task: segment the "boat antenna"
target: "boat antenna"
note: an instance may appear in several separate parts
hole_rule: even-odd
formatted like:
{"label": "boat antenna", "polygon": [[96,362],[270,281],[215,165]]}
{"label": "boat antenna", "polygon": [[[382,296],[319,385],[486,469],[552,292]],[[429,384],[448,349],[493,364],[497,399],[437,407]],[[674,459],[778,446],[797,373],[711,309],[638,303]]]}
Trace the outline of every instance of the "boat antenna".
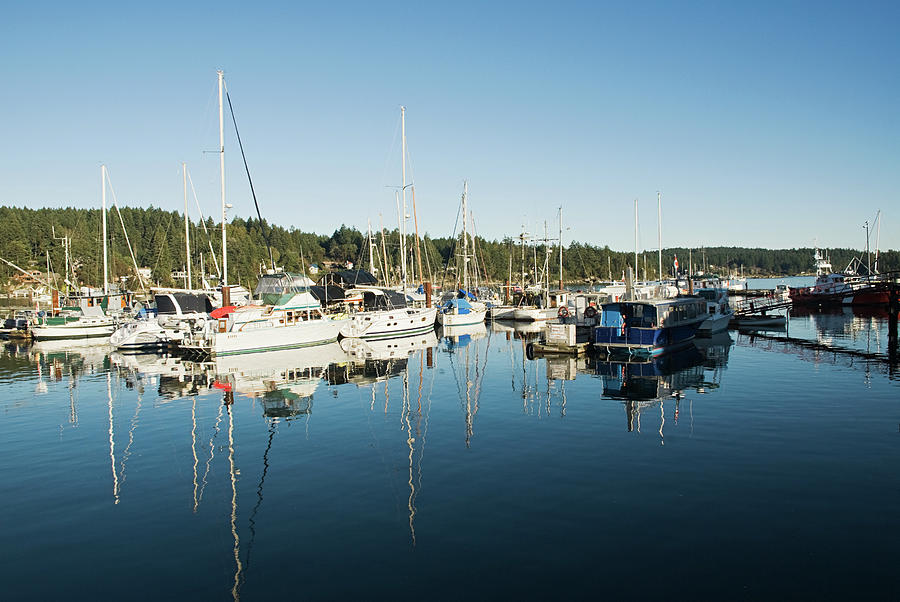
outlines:
{"label": "boat antenna", "polygon": [[239,146],[252,195],[257,214],[260,221],[260,225],[266,244],[272,269],[276,269],[268,233],[266,226],[262,219],[249,168],[238,129],[231,99],[225,85],[225,92],[235,129],[236,136]]}

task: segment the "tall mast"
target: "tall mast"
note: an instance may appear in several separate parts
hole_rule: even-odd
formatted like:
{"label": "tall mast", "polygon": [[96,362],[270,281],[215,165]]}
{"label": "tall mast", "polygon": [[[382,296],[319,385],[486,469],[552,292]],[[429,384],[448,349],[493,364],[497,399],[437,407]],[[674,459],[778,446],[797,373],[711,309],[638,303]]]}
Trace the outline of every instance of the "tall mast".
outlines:
{"label": "tall mast", "polygon": [[525,245],[526,231],[526,227],[523,223],[522,232],[520,236],[521,244],[521,285],[524,295],[525,285],[525,278],[524,255],[525,251],[524,249]]}
{"label": "tall mast", "polygon": [[402,199],[400,220],[401,270],[401,278],[403,289],[407,284],[406,234],[405,232],[406,212],[407,212],[405,191],[406,189],[406,146],[405,123],[405,107],[401,105],[401,190],[400,194]]}
{"label": "tall mast", "polygon": [[185,237],[186,257],[187,281],[187,287],[188,289],[192,288],[191,261],[189,235],[189,224],[188,213],[187,190],[186,163],[182,162],[183,172],[183,182],[184,204]]}
{"label": "tall mast", "polygon": [[221,199],[222,223],[222,257],[223,259],[222,282],[223,287],[228,284],[228,275],[226,221],[226,203],[225,170],[224,123],[223,98],[223,92],[224,74],[222,70],[217,70],[218,82],[219,127],[220,151]]}
{"label": "tall mast", "polygon": [[638,199],[634,199],[634,266],[635,276],[638,272]]}
{"label": "tall mast", "polygon": [[876,274],[879,272],[878,267],[879,256],[880,238],[881,219],[880,216],[881,211],[879,209],[876,216],[877,227],[876,234],[875,252],[874,271]]}
{"label": "tall mast", "polygon": [[107,230],[106,199],[106,167],[104,163],[101,167],[102,206],[102,211],[103,265],[103,272],[104,278],[103,285],[104,295],[107,295],[109,289],[108,285]]}
{"label": "tall mast", "polygon": [[374,244],[372,236],[371,221],[372,220],[368,220],[368,235],[367,240],[369,256],[369,269],[370,273],[375,274],[373,251]]}
{"label": "tall mast", "polygon": [[661,232],[661,195],[659,191],[657,192],[658,200],[658,257],[659,261],[658,274],[658,279],[662,282],[662,275]]}
{"label": "tall mast", "polygon": [[422,266],[417,219],[417,213],[415,195],[415,184],[411,188],[412,194],[413,212],[415,232],[415,248],[417,267],[419,276],[418,280],[421,284],[425,279],[425,275]]}
{"label": "tall mast", "polygon": [[560,205],[559,210],[559,287],[561,291],[563,288],[563,254],[562,231],[562,208]]}
{"label": "tall mast", "polygon": [[468,262],[468,246],[467,223],[467,181],[464,180],[464,190],[462,198],[463,231],[463,242],[464,246],[463,261],[463,287],[467,294],[469,290],[467,266]]}

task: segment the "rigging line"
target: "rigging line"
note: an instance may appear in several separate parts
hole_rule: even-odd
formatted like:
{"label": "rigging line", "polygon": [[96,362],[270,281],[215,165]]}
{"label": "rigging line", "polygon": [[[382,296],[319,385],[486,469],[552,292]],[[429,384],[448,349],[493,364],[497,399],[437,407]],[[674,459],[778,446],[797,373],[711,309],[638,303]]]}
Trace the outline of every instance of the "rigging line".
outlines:
{"label": "rigging line", "polygon": [[191,188],[200,219],[209,247],[211,256],[218,276],[221,277],[221,271],[218,263],[217,256],[213,248],[212,242],[199,202],[195,188],[190,175],[190,170],[188,170],[187,175]]}
{"label": "rigging line", "polygon": [[462,208],[461,203],[459,204],[457,214],[451,239],[453,241],[451,244],[450,252],[444,265],[441,283],[441,289],[443,290],[449,266],[450,260],[455,255],[456,247],[456,233],[460,215]]}
{"label": "rigging line", "polygon": [[138,280],[141,287],[142,291],[146,291],[144,284],[143,278],[140,273],[136,260],[135,255],[130,242],[125,224],[117,202],[117,198],[109,173],[108,167],[105,171],[107,182],[113,198],[113,203],[120,221],[125,239],[130,253]]}
{"label": "rigging line", "polygon": [[[166,240],[170,227],[175,215],[175,212],[171,212],[170,219],[165,231],[163,238],[162,244],[160,244],[160,250],[153,268],[154,272],[158,266],[162,253],[164,249],[167,245]],[[157,224],[157,227],[154,233],[154,240],[159,228],[159,224]]]}
{"label": "rigging line", "polygon": [[[388,164],[391,159],[391,155],[393,155],[400,133],[401,125],[401,118],[398,116],[396,123],[395,129],[392,141],[384,160],[381,181],[384,183],[387,181],[386,174],[388,170]],[[390,185],[383,184],[383,188]]]}
{"label": "rigging line", "polygon": [[225,85],[225,91],[235,130],[236,136],[238,142],[255,206],[258,217],[260,221],[260,227],[267,246],[270,261],[272,269],[275,270],[275,264],[268,232],[265,224],[262,219],[257,199],[245,153],[242,144],[230,95],[227,90],[227,85]]}

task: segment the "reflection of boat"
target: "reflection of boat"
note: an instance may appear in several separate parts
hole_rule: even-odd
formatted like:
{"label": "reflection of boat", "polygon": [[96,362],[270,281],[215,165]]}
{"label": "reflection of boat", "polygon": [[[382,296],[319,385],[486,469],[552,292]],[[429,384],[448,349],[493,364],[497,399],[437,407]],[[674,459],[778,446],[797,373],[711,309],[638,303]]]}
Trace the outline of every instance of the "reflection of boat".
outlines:
{"label": "reflection of boat", "polygon": [[438,329],[438,336],[443,339],[448,347],[462,347],[468,345],[471,341],[483,338],[487,335],[487,328],[483,321],[478,323],[460,326],[454,326],[444,325]]}
{"label": "reflection of boat", "polygon": [[262,399],[268,416],[270,409],[280,416],[282,410],[289,412],[299,399],[310,400],[329,364],[346,362],[348,358],[338,343],[334,342],[314,347],[293,349],[236,357],[217,357],[210,365],[215,374],[215,386],[244,396]]}
{"label": "reflection of boat", "polygon": [[703,381],[703,366],[704,356],[694,345],[677,352],[645,361],[596,361],[593,366],[594,374],[600,376],[603,384],[603,396],[616,399],[656,400],[671,397],[682,390],[700,385]]}
{"label": "reflection of boat", "polygon": [[31,347],[32,353],[40,353],[50,357],[56,355],[73,356],[81,359],[96,366],[101,367],[112,349],[106,342],[93,342],[82,339],[75,339],[71,340],[57,340],[37,341]]}
{"label": "reflection of boat", "polygon": [[520,322],[509,321],[503,320],[494,320],[491,324],[490,332],[498,332],[507,333],[512,332],[519,336],[526,335],[536,335],[543,331],[547,326],[546,321]]}
{"label": "reflection of boat", "polygon": [[407,358],[415,352],[436,346],[437,338],[433,328],[427,332],[422,334],[386,340],[368,340],[347,338],[341,341],[340,345],[344,352],[353,359],[360,360],[384,360],[402,358]]}
{"label": "reflection of boat", "polygon": [[687,348],[661,357],[643,361],[632,361],[594,362],[594,373],[602,379],[604,397],[624,401],[628,431],[641,430],[641,414],[643,410],[658,405],[660,409],[659,435],[662,439],[665,420],[663,405],[666,399],[675,399],[674,420],[677,425],[680,404],[684,390],[693,388],[700,392],[715,386],[705,382],[704,375],[704,356],[694,345]]}
{"label": "reflection of boat", "polygon": [[727,362],[730,350],[734,343],[728,331],[724,331],[715,334],[710,337],[700,338],[695,339],[694,344],[695,346],[705,358],[704,365],[709,368],[723,367]]}

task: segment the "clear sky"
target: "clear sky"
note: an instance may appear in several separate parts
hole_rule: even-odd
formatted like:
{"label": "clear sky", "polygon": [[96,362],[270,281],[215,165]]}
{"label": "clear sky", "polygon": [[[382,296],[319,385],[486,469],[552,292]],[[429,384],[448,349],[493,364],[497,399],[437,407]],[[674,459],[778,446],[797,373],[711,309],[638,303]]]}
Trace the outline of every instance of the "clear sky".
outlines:
{"label": "clear sky", "polygon": [[[397,225],[393,186],[400,182],[399,105],[407,106],[407,130],[420,229],[436,236],[450,236],[465,178],[478,232],[492,239],[542,229],[544,219],[555,232],[557,207],[564,207],[565,237],[622,250],[633,249],[633,199],[640,199],[641,248],[656,248],[656,190],[663,192],[663,246],[865,246],[864,223],[882,209],[881,248],[900,248],[900,2],[794,2],[467,3],[289,2],[7,3],[0,19],[0,205],[99,207],[101,162],[107,163],[120,204],[182,209],[181,161],[188,162],[205,214],[219,215],[218,157],[206,152],[218,146],[215,69],[224,69],[264,217],[285,226],[328,234],[343,223],[365,230],[367,221]],[[226,130],[228,198],[234,215],[251,216],[254,211],[232,128]]]}

